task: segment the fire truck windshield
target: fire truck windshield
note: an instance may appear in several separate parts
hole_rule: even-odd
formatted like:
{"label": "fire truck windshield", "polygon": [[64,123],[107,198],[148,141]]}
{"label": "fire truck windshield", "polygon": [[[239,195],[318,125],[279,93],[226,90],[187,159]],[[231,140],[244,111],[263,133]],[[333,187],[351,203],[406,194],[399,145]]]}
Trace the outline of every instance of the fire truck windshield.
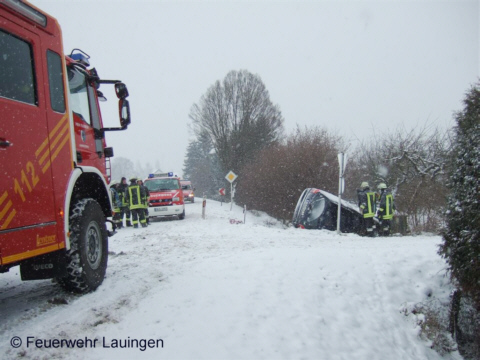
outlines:
{"label": "fire truck windshield", "polygon": [[88,98],[86,76],[82,73],[76,69],[72,68],[68,68],[68,74],[70,94],[70,102],[71,110],[75,113],[86,122],[90,125],[90,115]]}
{"label": "fire truck windshield", "polygon": [[145,181],[145,185],[149,191],[154,191],[175,190],[179,189],[178,179],[150,179],[152,180],[147,180]]}

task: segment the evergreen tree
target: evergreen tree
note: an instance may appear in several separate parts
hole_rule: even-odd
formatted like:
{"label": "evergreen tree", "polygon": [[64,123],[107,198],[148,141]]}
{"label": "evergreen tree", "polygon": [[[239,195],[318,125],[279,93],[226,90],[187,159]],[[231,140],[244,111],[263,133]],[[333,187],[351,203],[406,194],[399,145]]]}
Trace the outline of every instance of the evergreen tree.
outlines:
{"label": "evergreen tree", "polygon": [[203,132],[198,137],[198,139],[190,142],[187,148],[186,159],[185,157],[183,172],[184,178],[191,180],[193,185],[196,189],[195,191],[196,195],[200,197],[205,194],[210,198],[214,198],[218,193],[218,189],[223,186],[222,175],[223,173],[220,168],[220,164],[216,153],[212,151],[213,147],[211,142],[207,133]]}
{"label": "evergreen tree", "polygon": [[456,135],[454,147],[455,157],[450,181],[451,195],[448,202],[447,225],[443,235],[443,243],[440,248],[440,254],[446,259],[453,278],[458,281],[458,285],[463,292],[471,296],[480,310],[480,177],[480,81],[468,92],[464,101],[464,109],[456,114]]}

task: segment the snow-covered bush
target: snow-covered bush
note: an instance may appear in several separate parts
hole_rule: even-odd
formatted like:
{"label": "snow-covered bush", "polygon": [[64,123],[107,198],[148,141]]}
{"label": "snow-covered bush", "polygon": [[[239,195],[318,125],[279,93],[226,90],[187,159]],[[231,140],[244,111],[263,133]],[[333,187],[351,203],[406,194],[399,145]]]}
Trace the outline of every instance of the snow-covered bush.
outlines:
{"label": "snow-covered bush", "polygon": [[471,297],[480,311],[480,82],[468,92],[464,101],[465,108],[456,114],[456,134],[454,146],[455,157],[450,181],[448,185],[451,189],[451,194],[448,201],[447,222],[443,236],[444,240],[439,253],[446,259],[453,278],[457,280],[461,290]]}
{"label": "snow-covered bush", "polygon": [[437,299],[432,299],[405,307],[402,311],[406,316],[413,316],[418,330],[418,334],[420,338],[429,343],[429,346],[442,356],[458,349],[449,332],[449,307],[448,303],[444,303]]}
{"label": "snow-covered bush", "polygon": [[462,295],[461,291],[455,291],[452,298],[451,314],[450,319],[450,330],[454,337],[458,345],[458,350],[466,360],[476,360],[480,359],[480,312],[476,310],[472,300],[469,296]]}
{"label": "snow-covered bush", "polygon": [[[453,319],[452,332],[459,345],[460,352],[476,352],[475,359],[480,355],[480,287],[480,81],[468,92],[464,101],[464,110],[456,114],[456,134],[454,148],[454,157],[451,177],[448,185],[451,189],[451,194],[448,201],[446,228],[443,234],[443,243],[440,248],[439,252],[446,260],[453,279],[459,288],[458,295],[472,300],[470,308],[471,312],[466,318],[467,322],[460,322],[461,318],[460,314],[461,306],[459,302],[452,301]],[[477,330],[469,331],[470,327]],[[465,335],[472,332],[472,336]]]}

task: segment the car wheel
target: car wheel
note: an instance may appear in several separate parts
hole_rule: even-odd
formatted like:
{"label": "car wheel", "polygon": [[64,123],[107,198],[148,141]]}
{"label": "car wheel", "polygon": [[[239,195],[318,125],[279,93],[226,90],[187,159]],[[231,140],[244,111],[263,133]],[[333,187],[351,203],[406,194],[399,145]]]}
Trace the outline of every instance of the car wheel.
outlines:
{"label": "car wheel", "polygon": [[185,219],[185,211],[184,209],[182,214],[178,216],[179,218],[179,220],[181,220]]}

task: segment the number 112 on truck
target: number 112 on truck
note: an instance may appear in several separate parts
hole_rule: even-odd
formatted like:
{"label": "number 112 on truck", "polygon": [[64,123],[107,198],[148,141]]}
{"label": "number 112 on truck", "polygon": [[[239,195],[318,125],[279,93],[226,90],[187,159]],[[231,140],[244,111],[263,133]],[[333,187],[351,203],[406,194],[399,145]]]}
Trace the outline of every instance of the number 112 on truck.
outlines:
{"label": "number 112 on truck", "polygon": [[[0,240],[0,273],[19,265],[22,280],[54,278],[68,290],[78,292],[92,291],[102,283],[106,272],[108,256],[108,237],[115,233],[115,227],[106,226],[112,214],[109,184],[111,173],[110,159],[114,150],[106,144],[105,134],[110,131],[125,130],[131,121],[127,87],[120,80],[102,80],[96,69],[90,66],[90,56],[77,48],[69,55],[64,55],[61,29],[56,19],[25,1],[13,0],[0,0]],[[103,86],[118,97],[119,127],[104,127],[99,102],[105,99]]]}

